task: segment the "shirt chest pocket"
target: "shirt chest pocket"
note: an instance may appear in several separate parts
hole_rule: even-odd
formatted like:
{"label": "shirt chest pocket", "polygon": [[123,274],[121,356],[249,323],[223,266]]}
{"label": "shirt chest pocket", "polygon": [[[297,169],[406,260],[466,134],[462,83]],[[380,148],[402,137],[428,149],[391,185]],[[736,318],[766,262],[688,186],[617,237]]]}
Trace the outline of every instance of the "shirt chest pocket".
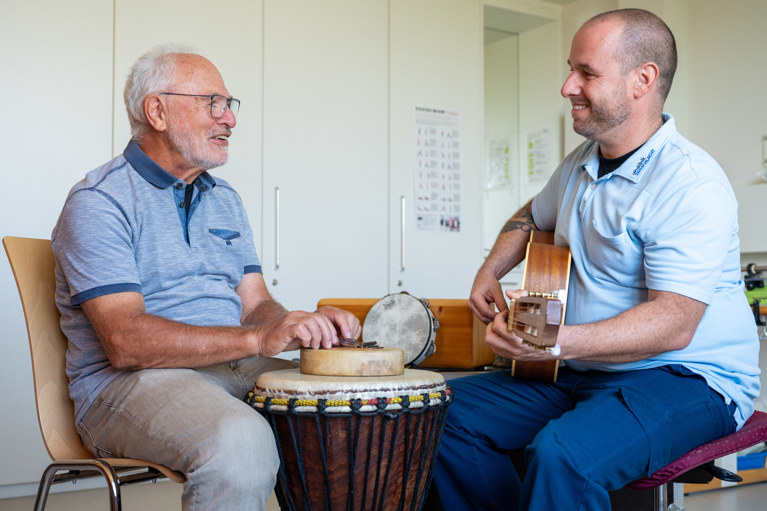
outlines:
{"label": "shirt chest pocket", "polygon": [[609,229],[614,226],[603,225],[593,222],[591,228],[586,230],[584,238],[585,244],[586,266],[594,278],[629,287],[645,287],[645,275],[641,245],[631,238],[626,231],[620,230],[617,234],[613,234]]}

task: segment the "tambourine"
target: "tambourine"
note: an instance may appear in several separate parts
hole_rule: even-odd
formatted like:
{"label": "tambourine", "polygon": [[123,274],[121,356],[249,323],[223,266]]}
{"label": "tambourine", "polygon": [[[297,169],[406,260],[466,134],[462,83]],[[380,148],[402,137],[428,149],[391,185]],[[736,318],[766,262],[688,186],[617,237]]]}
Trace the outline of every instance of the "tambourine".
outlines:
{"label": "tambourine", "polygon": [[363,323],[362,338],[366,341],[375,341],[379,346],[401,348],[404,352],[404,359],[405,365],[418,365],[427,357],[435,353],[436,348],[434,342],[439,325],[439,321],[434,317],[428,300],[417,298],[404,292],[385,296],[374,304],[367,314]]}

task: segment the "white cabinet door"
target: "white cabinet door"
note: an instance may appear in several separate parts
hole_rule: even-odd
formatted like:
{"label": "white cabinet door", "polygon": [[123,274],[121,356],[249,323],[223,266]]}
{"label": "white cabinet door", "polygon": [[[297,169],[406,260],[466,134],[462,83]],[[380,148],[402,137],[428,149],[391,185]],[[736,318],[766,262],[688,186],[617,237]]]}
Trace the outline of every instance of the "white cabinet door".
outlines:
{"label": "white cabinet door", "polygon": [[[449,6],[442,0],[391,0],[390,104],[391,178],[390,211],[390,287],[392,291],[407,291],[417,296],[439,298],[467,298],[474,275],[482,259],[481,216],[481,185],[482,33],[481,6],[475,2],[449,2]],[[460,186],[453,196],[454,204],[459,204],[460,232],[429,231],[418,227],[416,216],[418,196],[415,188],[424,183],[416,173],[416,106],[445,110],[458,114],[460,134],[460,166],[458,170]]]}
{"label": "white cabinet door", "polygon": [[387,2],[287,0],[265,3],[264,78],[263,272],[272,295],[289,309],[314,310],[317,301],[324,297],[377,297],[387,293],[387,150],[387,50]]}

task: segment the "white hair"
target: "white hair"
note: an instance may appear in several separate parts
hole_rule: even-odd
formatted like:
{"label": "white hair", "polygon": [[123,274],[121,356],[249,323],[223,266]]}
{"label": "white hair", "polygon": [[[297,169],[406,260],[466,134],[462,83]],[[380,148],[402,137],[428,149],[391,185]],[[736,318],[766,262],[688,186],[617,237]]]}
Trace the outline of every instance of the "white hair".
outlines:
{"label": "white hair", "polygon": [[144,99],[149,95],[166,91],[172,86],[176,69],[178,54],[197,54],[190,47],[175,45],[165,45],[154,48],[139,58],[132,67],[125,84],[124,93],[124,99],[131,128],[131,135],[134,140],[139,140],[146,132],[149,126],[143,111]]}

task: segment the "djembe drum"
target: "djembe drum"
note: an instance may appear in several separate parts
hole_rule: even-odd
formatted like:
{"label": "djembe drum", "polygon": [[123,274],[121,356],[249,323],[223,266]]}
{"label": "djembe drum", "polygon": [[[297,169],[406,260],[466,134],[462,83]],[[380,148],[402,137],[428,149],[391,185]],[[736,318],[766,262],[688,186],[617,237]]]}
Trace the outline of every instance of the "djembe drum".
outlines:
{"label": "djembe drum", "polygon": [[[247,401],[267,418],[273,430],[281,460],[276,489],[277,498],[282,510],[419,510],[424,503],[433,472],[433,462],[441,439],[448,406],[451,401],[451,392],[440,373],[402,368],[399,374],[380,376],[349,376],[302,374],[298,368],[261,374]],[[330,350],[312,350],[318,352],[334,352]]]}

